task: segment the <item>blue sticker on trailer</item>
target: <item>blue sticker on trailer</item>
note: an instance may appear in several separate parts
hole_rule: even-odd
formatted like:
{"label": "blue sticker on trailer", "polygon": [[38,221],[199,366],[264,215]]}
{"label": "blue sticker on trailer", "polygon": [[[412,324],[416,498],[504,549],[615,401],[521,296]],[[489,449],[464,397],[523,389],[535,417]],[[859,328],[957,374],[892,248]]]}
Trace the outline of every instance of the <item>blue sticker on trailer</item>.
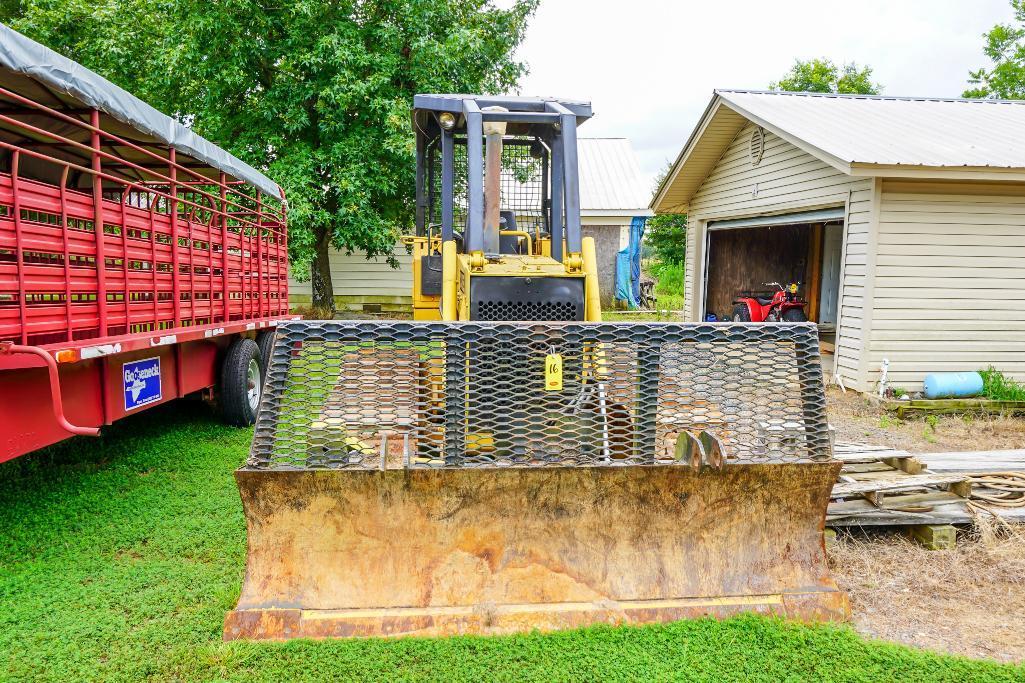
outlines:
{"label": "blue sticker on trailer", "polygon": [[123,377],[125,410],[130,411],[161,400],[161,388],[160,357],[154,357],[123,364]]}

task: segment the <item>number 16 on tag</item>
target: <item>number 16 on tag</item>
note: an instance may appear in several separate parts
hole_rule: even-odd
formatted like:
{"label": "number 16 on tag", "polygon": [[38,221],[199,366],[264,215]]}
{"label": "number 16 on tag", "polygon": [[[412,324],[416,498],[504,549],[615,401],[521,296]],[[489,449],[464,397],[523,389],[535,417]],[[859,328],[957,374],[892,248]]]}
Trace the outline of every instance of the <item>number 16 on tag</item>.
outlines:
{"label": "number 16 on tag", "polygon": [[562,355],[555,353],[551,353],[546,356],[545,363],[545,391],[561,391],[563,388],[563,364]]}

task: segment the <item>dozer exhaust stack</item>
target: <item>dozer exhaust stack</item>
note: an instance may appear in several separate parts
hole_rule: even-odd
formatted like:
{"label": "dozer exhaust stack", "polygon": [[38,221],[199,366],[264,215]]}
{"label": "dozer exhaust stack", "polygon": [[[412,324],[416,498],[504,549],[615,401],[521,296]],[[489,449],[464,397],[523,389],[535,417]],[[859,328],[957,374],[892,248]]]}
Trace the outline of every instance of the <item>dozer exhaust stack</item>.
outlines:
{"label": "dozer exhaust stack", "polygon": [[825,511],[840,465],[831,459],[816,332],[813,325],[345,322],[289,322],[280,325],[250,458],[236,474],[246,514],[249,552],[241,598],[225,620],[224,639],[425,635],[559,629],[595,623],[642,623],[752,611],[808,620],[843,620],[849,613],[847,600],[828,575],[823,542]]}
{"label": "dozer exhaust stack", "polygon": [[[483,121],[482,126],[485,138],[484,181],[484,253],[497,255],[500,251],[500,225],[502,158],[503,138],[508,125],[503,121]],[[503,106],[484,107],[481,112],[508,112]]]}

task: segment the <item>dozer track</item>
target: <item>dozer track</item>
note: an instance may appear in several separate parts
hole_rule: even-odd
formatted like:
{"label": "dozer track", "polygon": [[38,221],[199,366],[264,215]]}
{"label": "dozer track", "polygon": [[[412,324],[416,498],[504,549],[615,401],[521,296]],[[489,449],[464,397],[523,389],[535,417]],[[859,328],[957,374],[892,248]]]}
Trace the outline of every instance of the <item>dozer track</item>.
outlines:
{"label": "dozer track", "polygon": [[[596,623],[641,623],[753,611],[809,620],[843,620],[850,614],[847,599],[828,575],[823,542],[825,511],[840,465],[831,458],[816,332],[813,325],[337,322],[280,325],[250,458],[236,474],[247,519],[248,555],[242,597],[225,619],[225,639],[457,634],[557,629]],[[552,358],[561,364],[561,382],[552,382]]]}

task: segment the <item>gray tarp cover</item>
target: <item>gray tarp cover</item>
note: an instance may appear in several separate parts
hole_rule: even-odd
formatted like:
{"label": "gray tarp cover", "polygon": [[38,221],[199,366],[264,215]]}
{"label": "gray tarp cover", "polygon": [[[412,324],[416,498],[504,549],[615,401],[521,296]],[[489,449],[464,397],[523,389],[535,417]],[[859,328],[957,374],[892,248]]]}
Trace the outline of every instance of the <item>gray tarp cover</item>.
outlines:
{"label": "gray tarp cover", "polygon": [[87,107],[96,108],[146,134],[173,147],[178,151],[221,171],[234,178],[248,182],[271,196],[281,198],[281,193],[277,184],[255,169],[193,132],[188,128],[90,70],[0,23],[0,67],[27,76],[44,84],[51,89],[74,97]]}

